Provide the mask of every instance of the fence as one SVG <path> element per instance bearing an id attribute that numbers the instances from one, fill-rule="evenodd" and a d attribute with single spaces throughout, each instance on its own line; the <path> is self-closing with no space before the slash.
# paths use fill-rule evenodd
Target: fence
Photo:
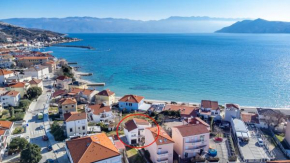
<path id="1" fill-rule="evenodd" d="M 270 132 L 272 137 L 275 142 L 279 147 L 283 153 L 286 157 L 290 158 L 290 153 L 288 153 L 278 139 L 272 130 L 270 128 Z"/>

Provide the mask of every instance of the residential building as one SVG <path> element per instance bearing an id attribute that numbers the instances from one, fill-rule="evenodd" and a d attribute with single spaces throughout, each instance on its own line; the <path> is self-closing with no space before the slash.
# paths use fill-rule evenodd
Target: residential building
<path id="1" fill-rule="evenodd" d="M 139 109 L 144 103 L 144 97 L 135 95 L 127 95 L 123 96 L 120 100 L 119 98 L 119 108 L 123 110 L 125 109 L 127 111 L 135 110 L 139 110 Z"/>
<path id="2" fill-rule="evenodd" d="M 30 84 L 28 83 L 23 82 L 19 82 L 14 84 L 13 84 L 6 87 L 7 90 L 11 91 L 11 90 L 19 92 L 21 97 L 22 97 L 26 94 L 28 89 L 30 88 Z"/>
<path id="3" fill-rule="evenodd" d="M 13 91 L 8 91 L 2 94 L 1 95 L 0 100 L 1 100 L 0 102 L 2 102 L 2 105 L 6 107 L 9 106 L 18 106 L 19 102 L 21 96 L 19 92 L 15 91 L 11 90 Z"/>
<path id="4" fill-rule="evenodd" d="M 32 77 L 27 75 L 17 74 L 14 76 L 9 77 L 6 79 L 6 83 L 9 84 L 11 84 L 19 82 L 28 82 L 33 79 L 32 78 Z"/>
<path id="5" fill-rule="evenodd" d="M 43 91 L 43 81 L 40 79 L 33 79 L 29 81 L 30 86 L 33 87 L 40 87 Z"/>
<path id="6" fill-rule="evenodd" d="M 48 57 L 21 57 L 23 58 L 19 58 L 17 61 L 18 66 L 23 67 L 30 67 L 34 65 L 41 65 L 47 62 L 48 62 Z"/>
<path id="7" fill-rule="evenodd" d="M 183 120 L 184 124 L 202 124 L 206 126 L 209 131 L 210 131 L 210 125 L 198 117 L 190 117 L 186 118 Z"/>
<path id="8" fill-rule="evenodd" d="M 11 134 L 13 130 L 14 123 L 9 121 L 0 121 L 0 151 L 1 153 L 0 158 L 0 162 L 2 161 L 4 154 L 6 150 L 7 144 L 9 143 L 7 139 L 8 139 L 8 138 Z"/>
<path id="9" fill-rule="evenodd" d="M 54 61 L 50 60 L 49 61 L 44 63 L 43 65 L 48 67 L 49 69 L 49 73 L 51 73 L 55 72 L 56 68 L 56 63 Z"/>
<path id="10" fill-rule="evenodd" d="M 129 120 L 125 123 L 124 130 L 125 135 L 129 144 L 138 144 L 139 142 L 143 142 L 144 136 L 145 136 L 145 132 L 144 129 L 152 126 L 151 125 L 147 120 L 134 118 L 130 120 Z"/>
<path id="11" fill-rule="evenodd" d="M 39 79 L 43 79 L 49 77 L 49 72 L 48 67 L 40 65 L 35 65 L 33 66 L 28 69 L 24 71 L 25 75 L 28 75 L 32 77 L 33 78 Z"/>
<path id="12" fill-rule="evenodd" d="M 174 150 L 182 159 L 186 158 L 190 158 L 196 156 L 196 155 L 205 152 L 203 151 L 208 151 L 209 147 L 209 139 L 210 139 L 209 135 L 210 133 L 206 125 L 202 124 L 190 124 L 186 125 L 176 126 L 172 127 L 172 139 L 174 142 Z"/>
<path id="13" fill-rule="evenodd" d="M 145 146 L 149 146 L 145 148 L 150 154 L 150 158 L 153 163 L 173 163 L 173 156 L 174 150 L 173 152 L 174 143 L 173 139 L 160 127 L 154 127 L 150 128 L 146 128 L 145 131 Z M 158 137 L 156 141 L 155 141 L 156 137 Z M 159 135 L 158 132 L 158 128 L 159 130 Z M 153 144 L 150 143 L 154 142 Z"/>
<path id="14" fill-rule="evenodd" d="M 101 122 L 108 124 L 114 120 L 114 117 L 110 106 L 108 106 L 103 103 L 99 104 L 91 105 L 87 105 L 85 109 L 87 114 L 88 114 L 88 120 L 91 121 L 98 123 Z"/>
<path id="15" fill-rule="evenodd" d="M 62 98 L 64 99 L 60 99 L 59 102 L 59 110 L 60 118 L 64 119 L 64 113 L 75 112 L 77 112 L 77 102 L 75 98 Z"/>
<path id="16" fill-rule="evenodd" d="M 181 118 L 192 117 L 196 117 L 198 112 L 199 108 L 195 106 L 181 105 L 176 104 L 176 105 L 171 104 L 167 104 L 164 108 L 163 111 L 179 111 L 180 113 Z"/>
<path id="17" fill-rule="evenodd" d="M 78 81 L 75 81 L 69 84 L 69 89 L 75 88 L 84 89 L 88 89 L 88 87 L 86 83 Z"/>
<path id="18" fill-rule="evenodd" d="M 72 88 L 68 94 L 69 95 L 75 97 L 77 100 L 78 101 L 81 103 L 90 103 L 94 101 L 94 98 L 97 93 L 97 91 L 95 90 L 86 89 Z"/>
<path id="19" fill-rule="evenodd" d="M 8 70 L 4 69 L 0 69 L 0 85 L 4 85 L 6 83 L 6 79 L 15 75 L 13 71 Z"/>
<path id="20" fill-rule="evenodd" d="M 242 117 L 239 115 L 241 114 L 240 111 L 241 113 L 240 106 L 237 104 L 225 104 L 225 115 L 224 120 L 230 122 L 232 118 L 238 118 Z"/>
<path id="21" fill-rule="evenodd" d="M 61 98 L 63 96 L 67 94 L 67 90 L 57 90 L 52 94 L 52 98 Z"/>
<path id="22" fill-rule="evenodd" d="M 259 114 L 253 113 L 242 112 L 241 115 L 241 119 L 244 123 L 257 126 L 258 127 L 260 127 L 258 115 Z"/>
<path id="23" fill-rule="evenodd" d="M 201 102 L 200 110 L 199 114 L 203 116 L 204 118 L 208 118 L 209 116 L 213 116 L 220 115 L 220 109 L 217 101 L 203 100 Z"/>
<path id="24" fill-rule="evenodd" d="M 88 124 L 87 119 L 87 114 L 85 113 L 71 112 L 69 112 L 64 114 L 64 118 L 66 129 L 66 133 L 68 137 L 73 136 L 86 135 L 87 133 L 87 128 Z"/>
<path id="25" fill-rule="evenodd" d="M 282 122 L 286 122 L 286 118 L 283 112 L 282 112 L 278 110 L 271 109 L 265 108 L 257 108 L 257 112 L 259 120 L 259 127 L 266 128 L 270 125 L 271 126 L 275 126 L 276 124 L 283 125 L 285 124 Z M 277 126 L 278 128 L 280 127 L 278 126 Z"/>
<path id="26" fill-rule="evenodd" d="M 109 105 L 111 105 L 115 103 L 115 93 L 111 91 L 108 89 L 104 90 L 103 90 L 99 92 L 95 95 L 95 99 L 96 103 L 104 103 L 104 102 L 108 104 Z"/>
<path id="27" fill-rule="evenodd" d="M 60 76 L 56 78 L 56 86 L 61 89 L 64 89 L 69 90 L 69 84 L 73 83 L 72 82 L 72 78 L 65 76 Z"/>
<path id="28" fill-rule="evenodd" d="M 66 147 L 65 145 L 67 155 L 68 155 L 70 162 L 71 163 L 122 163 L 122 157 L 118 150 L 114 145 L 111 140 L 107 137 L 105 133 L 101 133 L 99 134 L 95 134 L 95 135 L 77 138 L 66 141 Z"/>

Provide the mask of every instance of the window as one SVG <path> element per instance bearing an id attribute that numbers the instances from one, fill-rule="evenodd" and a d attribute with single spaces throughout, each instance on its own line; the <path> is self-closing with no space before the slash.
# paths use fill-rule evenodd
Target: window
<path id="1" fill-rule="evenodd" d="M 80 127 L 77 128 L 80 129 Z"/>
<path id="2" fill-rule="evenodd" d="M 71 106 L 74 107 L 74 105 Z"/>
<path id="3" fill-rule="evenodd" d="M 65 108 L 68 108 L 68 106 L 65 106 Z"/>
<path id="4" fill-rule="evenodd" d="M 200 139 L 203 143 L 204 141 L 204 137 L 206 136 L 202 135 L 201 134 Z"/>
<path id="5" fill-rule="evenodd" d="M 74 129 L 70 128 L 70 132 L 74 131 L 72 130 Z"/>
<path id="6" fill-rule="evenodd" d="M 82 129 L 85 130 L 85 126 L 82 126 Z"/>

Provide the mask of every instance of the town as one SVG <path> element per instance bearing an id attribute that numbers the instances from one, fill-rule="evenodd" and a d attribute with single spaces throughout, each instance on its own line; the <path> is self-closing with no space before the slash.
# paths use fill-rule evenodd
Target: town
<path id="1" fill-rule="evenodd" d="M 174 163 L 197 162 L 275 162 L 275 160 L 286 160 L 290 158 L 290 123 L 287 123 L 290 111 L 285 109 L 257 108 L 245 108 L 233 103 L 221 104 L 217 101 L 203 100 L 198 104 L 169 101 L 146 100 L 142 95 L 135 95 L 129 94 L 118 98 L 114 90 L 106 89 L 98 91 L 81 78 L 76 69 L 65 60 L 54 57 L 51 52 L 33 51 L 30 47 L 36 47 L 43 44 L 42 42 L 12 42 L 9 38 L 8 43 L 0 44 L 0 92 L 0 129 L 1 153 L 0 162 L 32 162 L 87 163 L 91 162 L 130 163 Z"/>

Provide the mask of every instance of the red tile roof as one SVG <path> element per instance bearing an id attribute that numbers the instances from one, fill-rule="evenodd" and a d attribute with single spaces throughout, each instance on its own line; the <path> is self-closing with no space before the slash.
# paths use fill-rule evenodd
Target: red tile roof
<path id="1" fill-rule="evenodd" d="M 60 80 L 70 79 L 70 77 L 64 76 L 59 76 L 55 79 Z"/>
<path id="2" fill-rule="evenodd" d="M 259 124 L 258 114 L 250 113 L 242 112 L 241 114 L 241 118 L 244 122 L 249 123 L 254 123 Z"/>
<path id="3" fill-rule="evenodd" d="M 128 130 L 129 132 L 135 129 L 137 129 L 137 126 L 133 120 L 133 119 L 130 120 L 125 123 L 125 124 L 124 128 Z"/>
<path id="4" fill-rule="evenodd" d="M 87 115 L 84 111 L 84 113 L 72 112 L 68 112 L 70 113 L 65 113 L 64 115 L 64 119 L 66 122 L 79 120 L 86 119 L 87 119 Z"/>
<path id="5" fill-rule="evenodd" d="M 144 98 L 145 97 L 134 95 L 126 95 L 122 97 L 119 101 L 126 102 L 137 103 L 141 102 Z"/>
<path id="6" fill-rule="evenodd" d="M 19 93 L 18 91 L 12 91 L 14 90 L 10 91 L 9 91 L 4 94 L 7 96 L 11 96 L 15 97 L 20 94 Z"/>
<path id="7" fill-rule="evenodd" d="M 97 104 L 93 105 L 89 105 L 88 108 L 92 108 L 91 109 L 93 112 L 93 114 L 98 115 L 101 113 L 106 112 L 107 112 L 111 111 L 111 107 L 109 106 L 105 106 L 102 104 Z"/>
<path id="8" fill-rule="evenodd" d="M 201 107 L 206 108 L 211 108 L 211 110 L 218 110 L 219 108 L 218 102 L 217 101 L 203 100 L 201 102 Z"/>
<path id="9" fill-rule="evenodd" d="M 52 96 L 54 97 L 61 96 L 66 94 L 66 90 L 58 90 L 54 92 Z"/>
<path id="10" fill-rule="evenodd" d="M 96 95 L 105 96 L 110 96 L 116 94 L 108 89 L 105 90 L 101 91 Z"/>
<path id="11" fill-rule="evenodd" d="M 4 69 L 0 69 L 0 74 L 1 76 L 4 75 L 10 74 L 15 72 L 8 70 Z"/>
<path id="12" fill-rule="evenodd" d="M 183 116 L 187 116 L 187 117 L 191 116 L 195 116 L 193 117 L 197 116 L 198 107 L 193 106 L 179 105 L 175 105 L 169 104 L 165 106 L 163 110 L 167 110 L 180 111 L 180 114 Z"/>
<path id="13" fill-rule="evenodd" d="M 240 108 L 238 104 L 226 104 L 226 108 L 232 108 L 239 109 Z"/>
<path id="14" fill-rule="evenodd" d="M 195 118 L 190 118 L 184 119 L 185 122 L 189 124 L 202 124 L 208 127 L 211 126 L 204 121 L 198 117 L 193 117 Z"/>
<path id="15" fill-rule="evenodd" d="M 22 82 L 19 82 L 17 83 L 9 86 L 12 88 L 24 88 L 26 83 Z"/>
<path id="16" fill-rule="evenodd" d="M 158 136 L 158 137 L 155 143 L 158 145 L 160 145 L 174 143 L 173 139 L 166 133 L 162 127 L 159 127 L 159 137 L 158 134 L 158 127 L 153 127 L 151 128 L 146 128 L 150 131 L 151 131 L 152 134 L 154 139 L 155 140 L 157 136 Z"/>
<path id="17" fill-rule="evenodd" d="M 151 124 L 147 121 L 143 119 L 133 118 L 134 122 L 138 125 L 148 125 Z"/>
<path id="18" fill-rule="evenodd" d="M 103 160 L 114 157 L 119 156 L 120 154 L 118 150 L 111 141 L 106 135 L 105 133 L 100 133 L 102 134 L 98 134 L 86 137 L 70 140 L 66 142 L 68 149 L 69 150 L 74 163 L 88 163 L 95 162 Z"/>
<path id="19" fill-rule="evenodd" d="M 76 94 L 81 93 L 88 96 L 96 90 L 85 89 L 73 88 L 72 88 L 70 92 L 68 93 L 72 94 Z"/>
<path id="20" fill-rule="evenodd" d="M 205 125 L 201 124 L 189 124 L 187 125 L 175 126 L 172 128 L 176 128 L 184 138 L 185 137 L 196 135 L 204 134 L 209 133 L 209 131 Z"/>
<path id="21" fill-rule="evenodd" d="M 23 57 L 18 59 L 19 60 L 23 60 L 36 59 L 48 59 L 48 57 Z"/>
<path id="22" fill-rule="evenodd" d="M 64 98 L 62 99 L 58 102 L 62 105 L 72 104 L 76 104 L 77 102 L 75 98 Z"/>
<path id="23" fill-rule="evenodd" d="M 31 84 L 38 84 L 42 82 L 42 80 L 40 79 L 32 79 L 32 80 L 28 82 Z"/>
<path id="24" fill-rule="evenodd" d="M 0 135 L 2 135 L 6 132 L 5 131 L 10 129 L 13 123 L 14 122 L 8 121 L 0 121 Z"/>

